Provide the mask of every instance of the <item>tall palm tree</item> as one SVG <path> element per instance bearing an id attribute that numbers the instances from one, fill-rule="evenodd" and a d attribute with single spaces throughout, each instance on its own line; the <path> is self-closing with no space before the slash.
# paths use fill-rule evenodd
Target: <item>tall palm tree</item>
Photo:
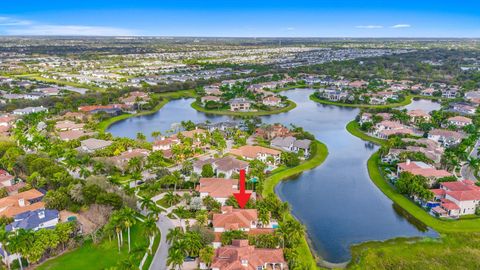
<path id="1" fill-rule="evenodd" d="M 21 270 L 23 270 L 23 266 L 22 262 L 21 257 L 27 253 L 28 249 L 30 249 L 33 241 L 33 232 L 22 229 L 19 229 L 14 233 L 10 235 L 8 245 L 7 244 L 7 249 L 14 253 L 19 253 L 18 260 Z"/>
<path id="2" fill-rule="evenodd" d="M 157 232 L 156 220 L 151 217 L 147 217 L 147 218 L 144 222 L 144 226 L 145 228 L 144 232 L 149 238 L 151 243 L 153 242 Z M 149 251 L 150 255 L 152 251 L 151 249 L 151 246 L 149 246 Z"/>
<path id="3" fill-rule="evenodd" d="M 124 225 L 127 229 L 128 235 L 128 250 L 130 253 L 131 249 L 131 236 L 130 229 L 136 222 L 136 212 L 132 209 L 128 207 L 126 207 L 122 209 L 122 214 L 121 214 Z"/>

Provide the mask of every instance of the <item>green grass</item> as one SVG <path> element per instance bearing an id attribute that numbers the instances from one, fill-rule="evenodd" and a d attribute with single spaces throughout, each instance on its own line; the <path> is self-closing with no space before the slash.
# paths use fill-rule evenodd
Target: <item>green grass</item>
<path id="1" fill-rule="evenodd" d="M 121 249 L 120 254 L 118 251 L 117 242 L 114 237 L 111 241 L 107 238 L 100 243 L 95 245 L 91 240 L 87 240 L 81 247 L 45 262 L 37 267 L 36 269 L 43 270 L 60 270 L 67 269 L 72 270 L 99 269 L 103 269 L 117 266 L 118 263 L 127 258 L 129 259 L 127 234 L 125 230 L 124 235 L 124 245 Z M 139 222 L 131 228 L 132 252 L 136 265 L 139 265 L 145 253 L 149 241 L 147 236 L 143 232 L 143 224 Z M 138 252 L 134 252 L 136 247 L 145 247 L 145 250 Z"/>
<path id="2" fill-rule="evenodd" d="M 290 100 L 288 102 L 289 104 L 285 107 L 277 109 L 270 111 L 245 112 L 232 111 L 226 110 L 210 110 L 206 109 L 200 105 L 196 102 L 191 103 L 191 107 L 198 111 L 210 114 L 228 115 L 237 116 L 261 116 L 268 115 L 277 114 L 290 111 L 296 107 L 296 103 Z"/>
<path id="3" fill-rule="evenodd" d="M 293 85 L 289 86 L 276 89 L 271 90 L 271 92 L 278 93 L 284 91 L 295 89 L 303 88 L 307 88 L 307 85 L 303 84 L 304 85 L 300 84 L 295 84 L 297 85 Z"/>
<path id="4" fill-rule="evenodd" d="M 117 116 L 109 118 L 98 123 L 96 129 L 100 132 L 104 132 L 113 124 L 119 121 L 133 117 L 152 114 L 158 111 L 164 106 L 171 100 L 183 98 L 192 98 L 196 96 L 193 90 L 181 90 L 180 91 L 161 93 L 156 95 L 161 98 L 162 98 L 160 102 L 151 110 L 142 112 L 135 114 L 124 114 Z"/>
<path id="5" fill-rule="evenodd" d="M 262 196 L 266 196 L 270 194 L 274 193 L 274 188 L 279 182 L 288 178 L 299 174 L 304 171 L 312 169 L 322 164 L 325 160 L 328 155 L 328 150 L 325 144 L 318 141 L 313 141 L 316 145 L 316 151 L 312 157 L 308 160 L 298 166 L 291 168 L 281 170 L 273 174 L 265 180 L 263 188 Z M 297 252 L 301 261 L 306 263 L 310 266 L 309 269 L 318 269 L 315 255 L 311 251 L 306 238 L 308 236 L 305 236 L 300 244 L 297 248 Z M 295 218 L 291 215 L 287 215 L 289 216 L 285 218 Z"/>
<path id="6" fill-rule="evenodd" d="M 346 107 L 367 108 L 389 108 L 405 106 L 411 103 L 412 101 L 412 96 L 406 96 L 404 100 L 401 102 L 382 105 L 357 104 L 349 104 L 340 102 L 336 102 L 320 99 L 313 94 L 311 95 L 310 96 L 310 100 L 320 103 L 329 105 L 333 105 Z"/>
<path id="7" fill-rule="evenodd" d="M 453 233 L 444 235 L 440 240 L 428 238 L 422 239 L 411 239 L 402 238 L 394 239 L 383 242 L 371 242 L 365 243 L 352 247 L 352 262 L 349 264 L 348 269 L 376 269 L 380 270 L 385 269 L 423 269 L 427 270 L 480 269 L 480 233 Z"/>
<path id="8" fill-rule="evenodd" d="M 347 124 L 346 128 L 348 132 L 357 137 L 363 140 L 368 141 L 381 145 L 385 144 L 386 141 L 385 140 L 373 137 L 366 134 L 361 130 L 359 124 L 354 120 L 353 120 Z"/>
<path id="9" fill-rule="evenodd" d="M 146 259 L 143 267 L 144 270 L 148 270 L 149 269 L 154 257 L 155 253 L 159 246 L 161 238 L 160 232 L 159 231 L 155 237 L 154 242 L 152 248 L 152 254 L 149 254 Z"/>

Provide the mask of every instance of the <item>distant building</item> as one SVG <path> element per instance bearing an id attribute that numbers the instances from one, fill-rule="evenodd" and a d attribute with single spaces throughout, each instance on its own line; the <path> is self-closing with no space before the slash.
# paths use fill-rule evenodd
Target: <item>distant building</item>
<path id="1" fill-rule="evenodd" d="M 21 109 L 17 109 L 13 111 L 13 114 L 16 115 L 24 115 L 41 112 L 45 112 L 49 110 L 48 109 L 42 106 L 38 107 L 28 107 Z"/>

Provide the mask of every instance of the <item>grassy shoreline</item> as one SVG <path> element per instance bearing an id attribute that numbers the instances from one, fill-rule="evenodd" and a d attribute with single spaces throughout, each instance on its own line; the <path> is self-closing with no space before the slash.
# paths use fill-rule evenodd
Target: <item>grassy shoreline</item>
<path id="1" fill-rule="evenodd" d="M 320 99 L 313 94 L 311 95 L 310 96 L 310 100 L 320 103 L 328 105 L 333 105 L 346 107 L 361 108 L 391 108 L 404 106 L 409 105 L 412 101 L 412 96 L 409 95 L 405 97 L 405 100 L 401 102 L 382 105 L 357 104 L 350 104 L 338 102 L 329 101 Z"/>
<path id="2" fill-rule="evenodd" d="M 155 113 L 168 103 L 170 101 L 175 99 L 186 98 L 191 98 L 195 97 L 194 90 L 183 90 L 179 91 L 162 93 L 158 94 L 161 99 L 159 103 L 151 110 L 138 113 L 134 114 L 124 114 L 106 119 L 99 123 L 97 125 L 96 129 L 101 132 L 105 132 L 111 125 L 119 121 L 133 117 L 147 115 Z"/>
<path id="3" fill-rule="evenodd" d="M 385 180 L 378 167 L 380 156 L 378 152 L 375 152 L 369 159 L 367 163 L 368 171 L 370 177 L 373 183 L 390 199 L 411 215 L 429 227 L 440 233 L 465 232 L 480 232 L 480 218 L 455 220 L 439 219 L 432 216 L 419 206 L 406 197 L 399 193 Z M 360 131 L 356 123 L 352 124 L 353 121 L 347 125 L 347 130 L 353 135 L 363 140 L 365 140 L 382 145 L 385 141 L 367 135 Z"/>
<path id="4" fill-rule="evenodd" d="M 310 170 L 316 167 L 321 165 L 325 160 L 328 155 L 328 150 L 326 145 L 317 140 L 314 142 L 316 145 L 316 152 L 314 156 L 310 159 L 303 163 L 298 166 L 280 171 L 272 175 L 266 179 L 263 189 L 262 196 L 266 196 L 273 193 L 274 195 L 274 189 L 277 184 L 281 181 L 293 176 L 300 174 L 305 171 Z M 310 267 L 310 269 L 318 269 L 317 264 L 317 257 L 312 251 L 308 243 L 307 236 L 305 236 L 300 245 L 296 248 L 302 262 L 306 262 Z M 294 219 L 293 215 L 289 214 L 288 218 Z"/>
<path id="5" fill-rule="evenodd" d="M 288 100 L 288 106 L 276 110 L 268 111 L 246 112 L 235 112 L 223 110 L 209 110 L 202 107 L 194 101 L 191 105 L 192 108 L 200 112 L 201 112 L 209 114 L 228 115 L 233 116 L 262 116 L 276 114 L 287 112 L 295 108 L 296 107 L 296 103 L 290 100 Z"/>

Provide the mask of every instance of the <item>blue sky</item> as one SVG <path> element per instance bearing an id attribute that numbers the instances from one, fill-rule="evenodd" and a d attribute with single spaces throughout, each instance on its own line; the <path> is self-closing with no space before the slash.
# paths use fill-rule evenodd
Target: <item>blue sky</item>
<path id="1" fill-rule="evenodd" d="M 399 1 L 389 0 L 380 1 L 364 0 L 318 0 L 264 1 L 238 0 L 208 1 L 160 0 L 154 1 L 136 0 L 124 1 L 92 0 L 74 1 L 20 1 L 2 1 L 0 9 L 0 35 L 137 35 L 162 36 L 283 37 L 480 37 L 480 1 L 410 0 Z"/>

